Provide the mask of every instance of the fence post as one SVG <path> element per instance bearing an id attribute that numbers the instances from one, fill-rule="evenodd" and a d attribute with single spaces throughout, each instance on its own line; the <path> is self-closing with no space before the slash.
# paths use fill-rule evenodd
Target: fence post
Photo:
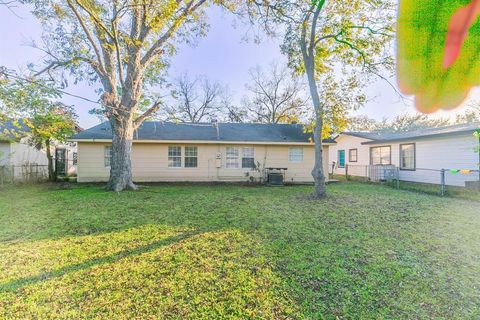
<path id="1" fill-rule="evenodd" d="M 441 196 L 444 196 L 445 194 L 445 185 L 446 181 L 445 180 L 445 175 L 446 171 L 447 170 L 443 169 L 441 171 Z"/>
<path id="2" fill-rule="evenodd" d="M 349 179 L 348 174 L 348 164 L 345 164 L 345 171 L 346 181 L 350 180 Z"/>
<path id="3" fill-rule="evenodd" d="M 400 185 L 399 178 L 400 174 L 400 170 L 397 166 L 396 171 L 396 183 L 397 189 L 400 189 Z"/>

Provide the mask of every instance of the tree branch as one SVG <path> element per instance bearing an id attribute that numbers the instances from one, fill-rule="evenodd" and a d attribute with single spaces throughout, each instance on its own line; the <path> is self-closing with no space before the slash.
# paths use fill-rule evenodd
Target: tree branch
<path id="1" fill-rule="evenodd" d="M 160 102 L 162 101 L 158 100 L 146 111 L 140 116 L 136 119 L 134 120 L 134 124 L 135 128 L 136 128 L 140 127 L 145 120 L 149 117 L 156 113 L 160 108 L 162 103 Z"/>

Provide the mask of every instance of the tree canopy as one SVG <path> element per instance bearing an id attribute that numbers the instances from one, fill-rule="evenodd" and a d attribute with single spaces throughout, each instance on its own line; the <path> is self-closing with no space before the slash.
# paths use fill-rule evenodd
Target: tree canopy
<path id="1" fill-rule="evenodd" d="M 280 0 L 275 2 L 263 1 L 256 1 L 249 7 L 251 20 L 260 24 L 264 29 L 273 34 L 280 34 L 283 38 L 282 51 L 287 57 L 290 65 L 296 72 L 306 75 L 315 116 L 314 120 L 315 154 L 315 165 L 312 172 L 315 182 L 315 197 L 322 197 L 326 194 L 322 158 L 322 141 L 321 137 L 324 132 L 324 124 L 329 107 L 332 116 L 345 116 L 350 105 L 335 103 L 331 107 L 321 95 L 320 89 L 325 83 L 325 77 L 334 73 L 340 75 L 335 81 L 350 79 L 351 83 L 361 84 L 373 74 L 385 79 L 383 72 L 392 70 L 393 63 L 390 44 L 393 38 L 394 4 L 389 0 L 356 0 L 346 1 L 334 0 L 330 1 L 320 0 Z M 344 94 L 351 93 L 347 90 Z"/>

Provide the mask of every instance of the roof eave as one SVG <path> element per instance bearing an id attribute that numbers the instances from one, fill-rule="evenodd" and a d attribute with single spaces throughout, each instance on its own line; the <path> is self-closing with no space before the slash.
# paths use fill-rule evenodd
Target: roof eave
<path id="1" fill-rule="evenodd" d="M 464 131 L 459 131 L 453 132 L 443 133 L 424 135 L 416 136 L 401 138 L 389 139 L 379 140 L 375 140 L 363 142 L 360 144 L 365 145 L 380 144 L 396 142 L 408 141 L 420 139 L 426 139 L 430 138 L 454 136 L 463 135 L 470 133 L 473 135 L 473 134 L 476 130 L 462 130 Z"/>
<path id="2" fill-rule="evenodd" d="M 248 141 L 214 140 L 155 140 L 139 139 L 137 140 L 133 140 L 133 143 L 150 143 L 152 144 L 159 143 L 166 144 L 164 143 L 195 144 L 236 144 L 271 145 L 315 145 L 311 142 L 291 141 Z M 71 142 L 97 143 L 111 143 L 113 139 L 98 139 L 94 138 L 88 139 L 83 139 L 73 138 L 66 141 Z M 325 142 L 324 140 L 323 145 L 335 145 L 337 142 Z"/>

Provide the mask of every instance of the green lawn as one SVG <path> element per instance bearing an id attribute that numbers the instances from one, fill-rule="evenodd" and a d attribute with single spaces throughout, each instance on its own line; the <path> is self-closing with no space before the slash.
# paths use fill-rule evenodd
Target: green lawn
<path id="1" fill-rule="evenodd" d="M 312 187 L 290 187 L 280 188 L 210 185 L 161 185 L 143 187 L 140 192 L 106 193 L 98 186 L 75 186 L 67 190 L 51 185 L 8 188 L 0 190 L 0 319 L 34 318 L 89 319 L 133 318 L 210 319 L 227 318 L 306 319 L 399 319 L 480 319 L 480 201 L 446 198 L 355 182 L 330 185 L 328 199 L 313 202 L 308 196 Z"/>

